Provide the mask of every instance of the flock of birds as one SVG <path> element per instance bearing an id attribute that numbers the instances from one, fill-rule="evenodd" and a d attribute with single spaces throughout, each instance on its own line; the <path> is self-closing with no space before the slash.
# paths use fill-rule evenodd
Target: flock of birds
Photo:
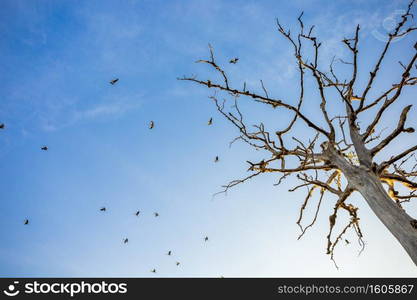
<path id="1" fill-rule="evenodd" d="M 119 78 L 115 78 L 109 81 L 110 85 L 115 85 L 119 80 Z M 155 127 L 155 123 L 152 119 L 149 123 L 149 129 L 153 129 Z M 233 64 L 237 63 L 239 59 L 238 58 L 234 58 L 229 61 L 229 63 Z M 209 126 L 213 124 L 213 119 L 212 117 L 208 120 L 207 125 Z M 49 150 L 48 146 L 45 145 L 40 148 L 43 151 L 47 151 Z M 107 211 L 107 207 L 102 207 L 98 210 L 103 213 Z M 126 236 L 122 241 L 124 245 L 125 244 L 128 244 L 129 240 Z M 140 209 L 133 214 L 138 218 L 141 213 Z M 4 123 L 0 123 L 0 129 L 5 129 L 6 127 Z M 25 225 L 29 225 L 29 219 L 25 219 L 23 223 Z M 216 156 L 214 160 L 215 163 L 219 162 L 219 156 Z M 155 212 L 153 213 L 154 217 L 159 217 L 159 212 Z M 208 242 L 209 240 L 208 236 L 204 236 L 204 242 Z M 168 256 L 172 256 L 172 250 L 169 250 L 167 253 Z M 150 271 L 153 273 L 157 273 L 157 270 L 155 268 Z M 176 266 L 180 266 L 180 262 L 176 260 Z"/>
<path id="2" fill-rule="evenodd" d="M 133 214 L 138 218 L 141 212 L 140 209 Z M 122 240 L 124 244 L 127 244 L 129 241 L 130 240 L 126 237 Z M 106 212 L 107 210 L 107 208 L 105 207 L 101 207 L 100 210 L 102 212 Z M 154 217 L 159 217 L 159 213 L 157 212 L 155 212 L 153 213 Z M 169 250 L 167 253 L 168 256 L 172 256 L 172 250 Z M 205 236 L 204 239 L 205 243 L 206 242 L 209 240 L 208 236 Z M 157 272 L 155 268 L 151 270 L 152 273 L 156 273 Z M 179 266 L 180 264 L 180 262 L 178 261 L 176 261 L 176 266 Z M 28 220 L 25 220 L 25 225 L 27 225 L 28 224 Z"/>

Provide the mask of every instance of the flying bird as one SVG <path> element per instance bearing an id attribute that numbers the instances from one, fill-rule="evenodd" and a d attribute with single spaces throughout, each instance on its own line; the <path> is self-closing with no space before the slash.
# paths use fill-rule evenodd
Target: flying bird
<path id="1" fill-rule="evenodd" d="M 106 212 L 106 207 L 102 207 L 101 209 L 100 207 L 100 211 L 104 212 L 105 210 Z"/>
<path id="2" fill-rule="evenodd" d="M 154 127 L 154 121 L 150 121 L 149 128 L 149 129 L 153 129 Z"/>
<path id="3" fill-rule="evenodd" d="M 156 273 L 156 269 L 154 269 L 150 271 L 153 273 Z"/>
<path id="4" fill-rule="evenodd" d="M 168 251 L 167 255 L 170 256 L 171 256 L 172 252 L 171 250 L 169 251 Z"/>
<path id="5" fill-rule="evenodd" d="M 28 225 L 29 224 L 29 220 L 27 218 L 26 220 L 25 218 L 24 225 Z"/>
<path id="6" fill-rule="evenodd" d="M 213 121 L 213 118 L 210 118 L 208 122 L 208 125 L 212 125 Z"/>
<path id="7" fill-rule="evenodd" d="M 139 216 L 140 212 L 141 211 L 138 211 L 134 214 L 137 216 Z"/>
<path id="8" fill-rule="evenodd" d="M 215 163 L 219 162 L 219 158 L 220 157 L 216 156 L 214 161 Z"/>
<path id="9" fill-rule="evenodd" d="M 346 239 L 345 238 L 346 245 L 350 244 L 350 242 Z"/>
<path id="10" fill-rule="evenodd" d="M 158 217 L 159 215 L 156 211 L 154 214 L 155 217 Z"/>
<path id="11" fill-rule="evenodd" d="M 0 129 L 4 129 L 5 128 L 5 124 L 3 123 L 0 124 Z"/>
<path id="12" fill-rule="evenodd" d="M 42 148 L 41 146 L 41 150 L 46 151 L 48 150 L 48 147 L 47 146 L 43 146 Z"/>
<path id="13" fill-rule="evenodd" d="M 129 240 L 127 239 L 129 238 L 124 238 L 123 241 L 124 244 L 127 244 Z"/>
<path id="14" fill-rule="evenodd" d="M 180 262 L 176 262 L 176 266 L 179 266 L 180 264 Z"/>
<path id="15" fill-rule="evenodd" d="M 117 78 L 113 79 L 109 82 L 112 86 L 113 85 L 119 81 L 119 79 Z"/>
<path id="16" fill-rule="evenodd" d="M 232 64 L 236 64 L 238 62 L 239 58 L 237 58 L 237 57 L 232 59 L 228 62 Z"/>
<path id="17" fill-rule="evenodd" d="M 208 237 L 206 236 L 204 239 L 205 243 L 206 242 L 208 241 Z"/>

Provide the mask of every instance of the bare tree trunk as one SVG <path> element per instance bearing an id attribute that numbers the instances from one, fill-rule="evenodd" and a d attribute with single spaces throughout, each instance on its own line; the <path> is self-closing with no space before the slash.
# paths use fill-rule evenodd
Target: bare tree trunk
<path id="1" fill-rule="evenodd" d="M 331 193 L 339 197 L 329 218 L 329 232 L 327 236 L 327 252 L 333 261 L 335 247 L 349 228 L 353 227 L 360 241 L 363 242 L 357 214 L 358 208 L 344 202 L 354 191 L 358 191 L 365 199 L 374 213 L 399 242 L 409 255 L 413 262 L 417 266 L 417 221 L 408 215 L 401 206 L 400 199 L 404 201 L 417 197 L 416 166 L 405 163 L 417 152 L 417 144 L 378 163 L 374 159 L 376 154 L 380 152 L 401 134 L 415 132 L 414 128 L 405 126 L 411 104 L 404 107 L 401 113 L 396 127 L 384 138 L 376 132 L 384 114 L 391 105 L 397 101 L 405 87 L 417 86 L 417 75 L 411 74 L 417 61 L 417 52 L 412 51 L 406 63 L 401 63 L 403 70 L 401 77 L 378 97 L 367 97 L 368 93 L 373 87 L 378 71 L 393 40 L 417 29 L 406 22 L 412 18 L 411 8 L 417 0 L 411 0 L 393 31 L 388 34 L 386 44 L 369 76 L 366 87 L 360 95 L 354 85 L 358 78 L 358 48 L 360 25 L 356 26 L 355 37 L 342 40 L 351 53 L 352 75 L 350 79 L 339 79 L 333 71 L 333 60 L 330 66 L 330 75 L 319 67 L 319 49 L 321 44 L 313 32 L 314 25 L 306 32 L 301 13 L 298 19 L 300 29 L 297 35 L 284 28 L 277 19 L 278 32 L 288 40 L 293 47 L 299 74 L 299 88 L 300 92 L 296 106 L 282 99 L 271 97 L 261 79 L 262 94 L 248 89 L 245 82 L 242 89 L 233 87 L 226 73 L 215 59 L 213 49 L 209 44 L 210 58 L 196 61 L 211 66 L 219 76 L 220 80 L 203 80 L 193 76 L 185 76 L 179 80 L 191 81 L 234 97 L 234 104 L 230 110 L 214 96 L 210 97 L 214 102 L 219 112 L 240 131 L 240 135 L 231 142 L 241 140 L 257 150 L 265 150 L 273 155 L 256 163 L 247 161 L 250 165 L 248 171 L 255 172 L 241 179 L 232 181 L 224 187 L 223 192 L 256 176 L 266 173 L 281 173 L 277 186 L 291 174 L 297 174 L 297 178 L 303 182 L 289 191 L 308 186 L 308 191 L 300 211 L 297 223 L 302 232 L 299 238 L 315 223 L 324 193 Z M 283 130 L 273 132 L 266 130 L 262 121 L 253 132 L 244 119 L 237 100 L 240 96 L 272 107 L 284 109 L 295 115 Z M 311 74 L 320 96 L 320 108 L 326 128 L 312 120 L 300 109 L 304 107 L 305 79 L 306 74 Z M 284 135 L 295 130 L 294 124 L 299 121 L 303 122 L 305 126 L 316 131 L 315 138 L 304 141 L 292 135 L 297 144 L 295 148 L 288 146 Z M 327 110 L 328 97 L 327 88 L 335 88 L 345 106 L 345 114 L 333 116 Z M 303 212 L 316 189 L 320 191 L 320 198 L 314 218 L 308 226 L 302 226 Z M 350 217 L 349 222 L 335 239 L 333 230 L 339 209 L 347 211 Z M 379 107 L 373 116 L 367 116 L 371 121 L 361 129 L 359 115 L 374 107 Z M 303 41 L 310 41 L 313 51 L 312 58 L 304 55 Z M 396 185 L 402 185 L 408 189 L 408 194 L 396 190 Z M 348 180 L 347 186 L 342 187 L 341 179 L 342 175 Z M 402 168 L 397 168 L 395 164 L 401 160 Z M 382 183 L 388 185 L 388 192 L 383 188 Z M 316 151 L 319 142 L 322 151 Z M 299 163 L 292 165 L 294 157 Z M 413 47 L 417 51 L 417 43 Z M 325 174 L 325 179 L 319 177 Z"/>
<path id="2" fill-rule="evenodd" d="M 379 179 L 372 173 L 365 170 L 359 170 L 359 176 L 354 176 L 354 178 L 349 178 L 349 180 L 357 189 L 365 199 L 372 210 L 375 214 L 399 242 L 409 255 L 413 262 L 417 265 L 417 230 L 415 220 L 411 217 L 391 199 L 383 187 Z"/>

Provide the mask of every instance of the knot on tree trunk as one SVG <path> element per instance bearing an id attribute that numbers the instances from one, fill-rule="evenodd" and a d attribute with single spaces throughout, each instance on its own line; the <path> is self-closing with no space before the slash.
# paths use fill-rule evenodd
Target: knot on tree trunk
<path id="1" fill-rule="evenodd" d="M 414 219 L 410 221 L 411 226 L 415 229 L 417 229 L 417 220 L 415 219 Z"/>

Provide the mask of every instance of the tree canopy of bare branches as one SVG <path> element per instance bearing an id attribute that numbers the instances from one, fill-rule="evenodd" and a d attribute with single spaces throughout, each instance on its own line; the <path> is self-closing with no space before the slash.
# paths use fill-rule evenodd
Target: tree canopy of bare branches
<path id="1" fill-rule="evenodd" d="M 248 161 L 250 175 L 225 185 L 223 192 L 264 173 L 279 174 L 277 185 L 293 174 L 301 183 L 289 191 L 307 188 L 307 194 L 301 207 L 297 221 L 301 231 L 299 238 L 316 222 L 323 198 L 327 194 L 333 194 L 336 198 L 333 211 L 329 218 L 329 228 L 327 236 L 327 253 L 335 263 L 334 252 L 348 230 L 354 230 L 362 249 L 364 244 L 357 207 L 347 201 L 355 191 L 361 194 L 375 214 L 400 243 L 415 264 L 417 264 L 417 221 L 404 210 L 403 203 L 417 197 L 417 172 L 416 145 L 382 160 L 377 160 L 376 156 L 402 134 L 414 134 L 414 129 L 405 125 L 412 105 L 406 105 L 398 117 L 397 126 L 389 131 L 376 132 L 382 118 L 399 99 L 405 89 L 414 87 L 417 82 L 416 74 L 417 42 L 411 51 L 412 55 L 401 62 L 402 75 L 376 97 L 371 92 L 389 51 L 395 40 L 413 33 L 417 28 L 410 25 L 414 0 L 409 4 L 393 31 L 389 34 L 380 52 L 376 54 L 374 67 L 370 70 L 363 70 L 358 62 L 360 46 L 360 25 L 356 27 L 353 36 L 343 39 L 342 43 L 350 54 L 350 61 L 333 59 L 325 69 L 318 63 L 322 44 L 315 34 L 314 26 L 307 28 L 301 14 L 298 19 L 298 30 L 295 34 L 276 21 L 277 31 L 289 44 L 293 51 L 298 77 L 298 98 L 285 100 L 272 95 L 261 80 L 259 91 L 249 89 L 245 83 L 242 88 L 235 87 L 224 69 L 215 57 L 213 48 L 209 45 L 209 58 L 196 61 L 210 67 L 219 75 L 218 79 L 200 79 L 195 76 L 178 78 L 215 90 L 210 97 L 217 109 L 240 133 L 234 141 L 240 140 L 253 148 L 266 152 L 265 158 L 256 162 Z M 262 104 L 276 110 L 282 109 L 292 114 L 292 118 L 283 128 L 275 132 L 269 131 L 263 123 L 248 125 L 238 103 L 245 100 Z M 317 104 L 323 121 L 319 123 L 308 114 L 305 103 L 307 97 L 305 84 L 307 76 L 314 81 L 318 97 Z M 304 210 L 315 193 L 320 194 L 312 221 L 304 226 L 303 217 Z M 315 132 L 307 141 L 294 131 L 299 122 Z M 335 223 L 340 222 L 338 216 L 342 210 L 350 216 L 340 232 L 335 232 Z M 335 69 L 337 61 L 350 68 L 348 77 L 340 78 Z M 340 101 L 342 109 L 335 115 L 330 113 L 329 106 L 333 101 Z M 358 74 L 369 74 L 363 88 L 358 87 Z M 225 106 L 226 101 L 219 95 L 224 95 L 233 101 L 233 106 L 229 109 Z M 335 93 L 339 99 L 329 96 L 330 92 Z M 313 105 L 312 98 L 307 105 Z M 360 119 L 367 112 L 367 118 Z"/>

